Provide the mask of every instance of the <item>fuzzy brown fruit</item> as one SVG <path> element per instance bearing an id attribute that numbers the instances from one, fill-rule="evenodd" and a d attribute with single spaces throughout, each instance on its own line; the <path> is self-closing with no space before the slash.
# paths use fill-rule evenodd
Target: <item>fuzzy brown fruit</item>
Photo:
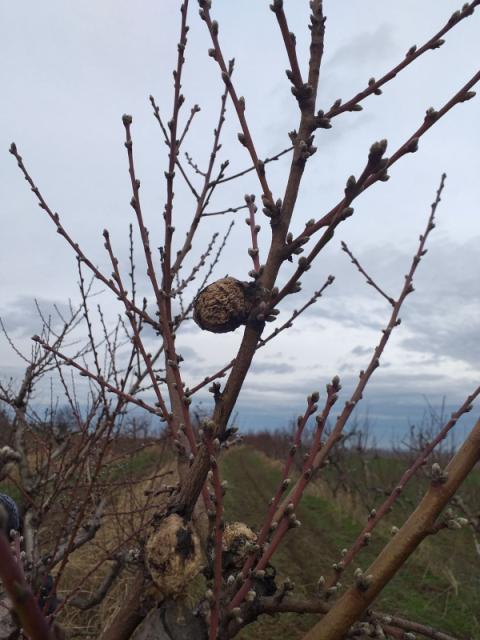
<path id="1" fill-rule="evenodd" d="M 248 554 L 249 544 L 254 544 L 257 540 L 257 535 L 245 524 L 241 522 L 234 522 L 226 525 L 224 531 L 222 540 L 223 556 L 223 563 L 225 568 L 238 570 L 242 567 Z"/>
<path id="2" fill-rule="evenodd" d="M 176 514 L 172 514 L 163 520 L 149 539 L 146 546 L 146 561 L 153 581 L 164 597 L 177 597 L 183 594 L 193 578 L 197 576 L 202 567 L 202 558 L 199 539 L 189 523 L 185 524 L 181 517 Z"/>
<path id="3" fill-rule="evenodd" d="M 194 303 L 194 320 L 202 329 L 216 333 L 223 333 L 233 331 L 241 325 L 245 324 L 253 307 L 255 296 L 255 290 L 254 285 L 240 281 L 231 277 L 225 277 L 207 286 L 199 293 Z"/>

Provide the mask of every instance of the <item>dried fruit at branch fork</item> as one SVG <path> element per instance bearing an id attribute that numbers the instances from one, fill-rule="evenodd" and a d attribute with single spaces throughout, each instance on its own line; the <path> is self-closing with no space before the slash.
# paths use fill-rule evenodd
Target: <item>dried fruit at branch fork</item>
<path id="1" fill-rule="evenodd" d="M 233 331 L 241 325 L 245 324 L 252 309 L 255 297 L 255 288 L 254 284 L 245 283 L 231 277 L 225 277 L 209 285 L 199 293 L 194 303 L 194 320 L 202 329 L 216 333 L 223 333 Z"/>
<path id="2" fill-rule="evenodd" d="M 224 568 L 233 569 L 238 569 L 242 567 L 246 556 L 252 545 L 256 544 L 257 536 L 246 524 L 240 522 L 226 524 L 224 531 L 222 540 L 223 552 L 223 560 Z"/>
<path id="3" fill-rule="evenodd" d="M 181 517 L 176 514 L 172 514 L 162 521 L 157 529 L 149 539 L 146 546 L 146 561 L 153 581 L 164 597 L 176 597 L 184 593 L 191 580 L 198 575 L 202 567 L 202 559 L 199 539 L 189 523 L 185 524 Z"/>

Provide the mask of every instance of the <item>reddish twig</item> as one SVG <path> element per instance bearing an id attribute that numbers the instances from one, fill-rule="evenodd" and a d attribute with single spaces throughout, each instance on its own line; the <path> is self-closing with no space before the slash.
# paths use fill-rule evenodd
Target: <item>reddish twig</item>
<path id="1" fill-rule="evenodd" d="M 314 461 L 314 469 L 318 469 L 324 463 L 333 447 L 342 436 L 342 432 L 354 409 L 363 397 L 363 393 L 373 373 L 380 365 L 380 359 L 393 331 L 400 323 L 399 313 L 407 296 L 413 292 L 413 278 L 422 257 L 426 252 L 425 248 L 426 240 L 435 226 L 434 219 L 435 213 L 439 203 L 446 176 L 443 173 L 435 200 L 431 206 L 431 211 L 425 231 L 420 237 L 419 246 L 413 258 L 409 272 L 405 277 L 404 285 L 393 309 L 387 326 L 382 331 L 382 336 L 374 351 L 367 368 L 361 371 L 357 385 L 350 398 L 346 403 L 324 445 L 317 454 Z M 284 503 L 279 511 L 278 516 L 282 515 L 285 505 Z"/>
<path id="2" fill-rule="evenodd" d="M 47 204 L 42 195 L 30 176 L 26 169 L 22 158 L 19 154 L 15 143 L 11 143 L 9 151 L 15 158 L 20 169 L 31 189 L 37 198 L 40 207 L 44 210 L 55 225 L 57 229 L 57 233 L 63 237 L 72 248 L 80 261 L 87 265 L 97 279 L 104 284 L 118 297 L 120 293 L 113 281 L 104 276 L 100 271 L 86 256 L 80 248 L 78 243 L 74 242 L 61 223 L 60 218 L 58 213 L 52 211 Z M 136 313 L 143 318 L 143 320 L 158 330 L 159 328 L 158 322 L 153 319 L 146 312 L 135 305 L 131 300 L 127 300 L 126 303 L 131 311 Z"/>
<path id="3" fill-rule="evenodd" d="M 131 134 L 132 117 L 125 114 L 122 118 L 126 133 L 126 141 L 125 145 L 127 149 L 130 176 L 133 194 L 131 205 L 135 211 L 140 232 L 147 266 L 147 274 L 152 285 L 158 308 L 164 347 L 166 364 L 169 369 L 167 376 L 171 373 L 175 386 L 169 384 L 170 400 L 178 396 L 186 436 L 193 454 L 197 449 L 188 407 L 189 401 L 185 396 L 179 370 L 179 364 L 172 333 L 171 303 L 169 290 L 160 289 L 155 272 L 149 240 L 149 234 L 144 224 L 139 195 L 140 181 L 136 178 L 133 155 L 133 146 Z M 175 433 L 178 427 L 173 418 L 173 414 L 168 412 L 164 415 Z M 139 349 L 144 349 L 141 340 L 137 345 Z M 182 10 L 182 24 L 184 15 Z"/>
<path id="4" fill-rule="evenodd" d="M 189 152 L 185 152 L 184 154 L 188 164 L 194 170 L 196 174 L 200 175 L 205 178 L 206 173 L 200 170 L 197 164 L 194 162 L 192 157 L 187 153 Z"/>
<path id="5" fill-rule="evenodd" d="M 177 67 L 173 74 L 174 80 L 174 91 L 172 117 L 168 124 L 170 132 L 169 156 L 168 169 L 165 173 L 167 185 L 167 199 L 164 210 L 165 234 L 162 259 L 163 273 L 162 285 L 166 295 L 170 294 L 172 285 L 171 258 L 171 249 L 174 230 L 172 219 L 174 193 L 173 189 L 175 172 L 174 172 L 182 137 L 177 141 L 177 133 L 179 113 L 185 97 L 180 93 L 182 72 L 185 59 L 184 55 L 187 42 L 187 17 L 189 0 L 184 0 L 181 5 L 181 21 L 180 38 L 178 46 Z M 185 127 L 188 129 L 189 121 Z"/>
<path id="6" fill-rule="evenodd" d="M 207 169 L 205 173 L 202 189 L 197 199 L 197 203 L 195 213 L 185 239 L 183 245 L 178 252 L 174 263 L 172 267 L 172 273 L 178 273 L 180 270 L 186 255 L 191 249 L 193 240 L 199 224 L 209 200 L 211 194 L 217 183 L 211 184 L 211 178 L 219 148 L 220 137 L 225 119 L 227 92 L 226 88 L 221 97 L 219 118 L 214 133 L 213 141 Z M 233 60 L 229 64 L 228 72 L 231 76 L 234 67 Z"/>
<path id="7" fill-rule="evenodd" d="M 241 205 L 237 207 L 230 207 L 226 209 L 217 211 L 210 212 L 206 212 L 202 214 L 202 217 L 207 217 L 212 216 L 223 215 L 229 213 L 235 213 L 239 211 L 248 207 L 247 205 Z"/>
<path id="8" fill-rule="evenodd" d="M 221 179 L 217 181 L 217 185 L 237 179 L 251 172 L 256 170 L 256 167 L 253 165 L 246 169 Z M 260 161 L 264 166 L 272 162 L 277 161 L 281 157 L 286 154 L 292 151 L 294 147 L 293 146 L 289 146 L 273 156 L 267 157 Z"/>
<path id="9" fill-rule="evenodd" d="M 180 148 L 189 129 L 193 119 L 196 113 L 197 113 L 201 110 L 199 106 L 200 105 L 195 104 L 192 108 L 190 114 L 183 131 L 178 141 L 178 143 L 177 147 Z"/>
<path id="10" fill-rule="evenodd" d="M 331 410 L 338 398 L 338 392 L 341 388 L 339 378 L 335 377 L 327 387 L 327 395 L 322 413 L 316 416 L 317 424 L 314 437 L 307 457 L 304 463 L 301 476 L 288 496 L 288 505 L 282 512 L 281 517 L 277 519 L 278 507 L 269 527 L 273 532 L 271 539 L 267 547 L 263 551 L 250 576 L 244 578 L 244 582 L 231 601 L 228 607 L 230 611 L 241 604 L 250 588 L 252 579 L 258 571 L 264 571 L 273 555 L 278 548 L 288 530 L 300 526 L 295 513 L 306 488 L 312 478 L 313 473 L 316 467 L 315 461 L 322 447 L 321 437 L 328 417 Z M 317 396 L 312 396 L 310 402 L 314 401 Z"/>
<path id="11" fill-rule="evenodd" d="M 209 52 L 219 65 L 222 76 L 238 117 L 241 126 L 242 132 L 239 136 L 240 143 L 245 146 L 249 153 L 263 191 L 263 196 L 265 200 L 273 206 L 274 200 L 265 175 L 264 165 L 259 160 L 256 150 L 245 116 L 245 104 L 244 100 L 239 98 L 233 85 L 221 49 L 218 37 L 218 23 L 211 19 L 209 3 L 204 0 L 199 0 L 200 10 L 200 16 L 206 23 L 212 41 L 213 47 Z"/>
<path id="12" fill-rule="evenodd" d="M 342 250 L 350 257 L 351 261 L 357 268 L 361 274 L 365 277 L 367 284 L 371 286 L 383 297 L 393 306 L 395 305 L 395 300 L 381 289 L 366 272 L 350 250 L 347 245 L 343 240 L 341 246 Z"/>
<path id="13" fill-rule="evenodd" d="M 285 47 L 290 64 L 291 69 L 287 71 L 287 75 L 293 86 L 292 91 L 297 98 L 298 98 L 303 88 L 304 84 L 298 62 L 296 51 L 296 39 L 294 34 L 289 29 L 285 13 L 283 9 L 283 0 L 274 0 L 270 7 L 270 9 L 274 12 L 280 28 Z"/>
<path id="14" fill-rule="evenodd" d="M 270 502 L 266 517 L 258 535 L 257 544 L 261 549 L 272 532 L 272 526 L 277 508 L 291 481 L 290 475 L 296 454 L 301 444 L 303 432 L 309 419 L 316 411 L 318 407 L 316 403 L 319 401 L 319 395 L 317 391 L 307 397 L 307 406 L 303 416 L 298 417 L 293 441 L 284 465 L 280 481 L 275 494 Z M 247 558 L 241 572 L 242 578 L 245 579 L 252 568 L 256 559 L 254 553 Z"/>
<path id="15" fill-rule="evenodd" d="M 427 625 L 419 623 L 397 616 L 373 611 L 372 616 L 380 621 L 385 630 L 394 628 L 400 631 L 398 637 L 405 640 L 406 632 L 408 632 L 421 635 L 432 640 L 459 640 L 458 638 L 446 633 L 437 630 Z"/>
<path id="16" fill-rule="evenodd" d="M 257 211 L 257 208 L 255 204 L 255 195 L 246 195 L 245 200 L 249 213 L 249 217 L 245 220 L 250 229 L 252 245 L 248 252 L 253 261 L 254 273 L 258 276 L 260 272 L 260 263 L 258 243 L 258 233 L 260 230 L 260 226 L 256 224 L 256 219 L 255 215 Z"/>
<path id="17" fill-rule="evenodd" d="M 131 326 L 134 335 L 133 342 L 134 346 L 142 356 L 146 369 L 148 372 L 157 400 L 158 406 L 160 407 L 162 417 L 171 425 L 170 415 L 158 383 L 156 374 L 154 372 L 150 354 L 146 352 L 142 339 L 139 326 L 134 314 L 129 311 L 126 304 L 126 314 Z M 124 287 L 118 265 L 118 261 L 113 252 L 108 231 L 104 230 L 105 247 L 109 256 L 113 268 L 113 272 L 112 276 L 117 284 L 120 292 L 119 298 L 125 304 L 127 293 Z M 145 249 L 148 255 L 147 246 Z"/>
<path id="18" fill-rule="evenodd" d="M 333 236 L 336 228 L 340 223 L 353 214 L 353 210 L 350 205 L 356 197 L 378 181 L 383 181 L 388 178 L 387 170 L 401 158 L 405 155 L 416 151 L 418 147 L 418 140 L 427 131 L 442 117 L 455 106 L 474 97 L 475 93 L 470 90 L 480 79 L 480 70 L 438 111 L 428 111 L 423 123 L 397 150 L 390 158 L 383 158 L 386 148 L 386 140 L 375 143 L 371 147 L 368 161 L 360 177 L 347 182 L 346 195 L 330 212 L 317 221 L 307 225 L 302 233 L 286 247 L 286 255 L 291 255 L 296 247 L 300 248 L 316 231 L 326 227 L 326 231 L 311 250 L 307 256 L 301 256 L 296 270 L 272 302 L 274 306 L 287 295 L 298 290 L 298 281 L 302 274 L 310 268 L 312 262 Z"/>
<path id="19" fill-rule="evenodd" d="M 154 97 L 150 94 L 149 99 L 153 109 L 154 116 L 157 121 L 158 122 L 164 137 L 165 144 L 170 147 L 170 137 L 165 126 L 160 114 L 160 110 L 158 106 L 155 101 Z M 200 197 L 198 192 L 195 188 L 183 167 L 179 160 L 177 155 L 176 161 L 176 165 L 180 171 L 186 183 L 193 195 L 197 201 Z"/>
<path id="20" fill-rule="evenodd" d="M 189 283 L 193 281 L 201 268 L 205 265 L 206 261 L 210 254 L 213 249 L 215 243 L 219 234 L 215 232 L 212 237 L 204 253 L 201 254 L 200 259 L 196 265 L 192 269 L 189 275 L 180 282 L 178 271 L 176 275 L 178 279 L 178 283 L 176 289 L 172 292 L 174 296 L 182 293 Z M 182 315 L 185 315 L 183 309 L 182 311 Z"/>
<path id="21" fill-rule="evenodd" d="M 476 7 L 480 5 L 480 0 L 475 0 L 471 2 L 464 4 L 461 11 L 457 11 L 451 16 L 443 27 L 426 42 L 422 46 L 418 47 L 415 45 L 409 48 L 403 60 L 378 80 L 371 78 L 366 88 L 345 102 L 337 101 L 324 115 L 322 111 L 322 117 L 329 120 L 342 113 L 352 111 L 359 110 L 360 102 L 370 95 L 378 95 L 382 93 L 381 87 L 393 79 L 404 69 L 428 51 L 438 49 L 445 42 L 441 39 L 463 19 L 473 14 Z"/>
<path id="22" fill-rule="evenodd" d="M 335 279 L 334 276 L 330 275 L 320 290 L 316 291 L 314 295 L 299 309 L 294 311 L 287 321 L 277 328 L 265 338 L 260 339 L 257 345 L 257 350 L 264 346 L 283 331 L 292 327 L 294 320 L 300 316 L 304 311 L 312 305 L 322 296 L 325 289 L 333 283 Z M 188 394 L 192 395 L 210 383 L 219 378 L 224 377 L 227 371 L 231 369 L 234 364 L 235 360 L 232 360 L 221 369 L 210 376 L 205 377 L 202 381 L 190 389 Z"/>
<path id="23" fill-rule="evenodd" d="M 26 582 L 18 559 L 14 558 L 6 536 L 0 530 L 0 577 L 7 593 L 12 603 L 14 609 L 20 620 L 23 630 L 30 640 L 53 640 L 53 635 L 49 625 L 41 611 L 34 596 Z"/>
<path id="24" fill-rule="evenodd" d="M 220 446 L 220 442 L 214 438 L 215 425 L 207 421 L 202 425 L 203 429 L 203 437 L 206 448 L 210 457 L 210 462 L 214 495 L 213 501 L 214 505 L 214 567 L 213 590 L 213 601 L 211 607 L 211 611 L 209 627 L 209 640 L 216 640 L 217 638 L 220 615 L 222 584 L 222 558 L 223 536 L 223 514 L 224 510 L 223 503 L 223 489 L 218 466 L 217 457 Z"/>
<path id="25" fill-rule="evenodd" d="M 327 584 L 327 588 L 332 587 L 338 581 L 340 574 L 351 563 L 361 550 L 368 542 L 372 531 L 377 525 L 390 511 L 396 501 L 402 493 L 407 484 L 424 464 L 439 443 L 443 441 L 454 426 L 463 415 L 472 410 L 472 404 L 476 398 L 480 395 L 480 385 L 466 399 L 459 409 L 453 413 L 450 419 L 442 428 L 434 439 L 424 447 L 411 466 L 405 471 L 393 490 L 381 506 L 371 512 L 367 523 L 355 541 L 336 565 L 337 570 L 335 576 L 330 578 Z"/>
<path id="26" fill-rule="evenodd" d="M 163 410 L 156 408 L 126 392 L 120 390 L 106 380 L 85 368 L 76 361 L 62 353 L 44 341 L 39 336 L 35 335 L 32 340 L 39 343 L 43 348 L 65 362 L 70 366 L 78 370 L 82 376 L 90 378 L 108 390 L 127 402 L 134 404 L 157 416 L 163 417 Z"/>

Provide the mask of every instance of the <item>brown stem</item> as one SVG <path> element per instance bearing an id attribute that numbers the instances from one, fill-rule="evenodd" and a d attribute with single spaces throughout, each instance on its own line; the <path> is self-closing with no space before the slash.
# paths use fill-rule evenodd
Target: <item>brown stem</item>
<path id="1" fill-rule="evenodd" d="M 231 175 L 225 177 L 217 181 L 217 185 L 230 181 L 234 180 L 245 175 L 250 172 L 255 171 L 256 167 L 253 165 L 246 169 Z M 281 157 L 286 154 L 293 150 L 293 146 L 289 146 L 273 156 L 264 158 L 261 162 L 265 165 L 271 162 L 276 161 Z"/>
<path id="2" fill-rule="evenodd" d="M 358 383 L 351 397 L 345 404 L 344 408 L 336 421 L 335 426 L 321 449 L 317 453 L 313 462 L 313 471 L 318 470 L 325 462 L 335 444 L 341 439 L 343 430 L 354 409 L 363 397 L 363 393 L 371 377 L 380 364 L 380 359 L 393 331 L 400 323 L 399 313 L 407 296 L 413 292 L 413 279 L 422 257 L 425 253 L 425 246 L 428 236 L 435 227 L 434 219 L 437 208 L 440 201 L 446 175 L 443 173 L 435 200 L 431 206 L 431 212 L 424 232 L 420 237 L 419 245 L 416 253 L 413 258 L 409 272 L 405 277 L 404 285 L 390 316 L 387 326 L 382 331 L 382 336 L 374 352 L 366 369 L 360 372 Z M 282 516 L 288 499 L 288 495 L 279 509 L 277 520 Z M 296 491 L 297 485 L 301 482 L 301 478 L 293 488 L 292 493 Z"/>
<path id="3" fill-rule="evenodd" d="M 356 266 L 358 270 L 365 278 L 367 283 L 371 286 L 394 307 L 395 301 L 392 297 L 385 293 L 381 287 L 371 278 L 353 254 L 346 243 L 342 240 L 341 245 L 342 250 L 350 257 L 352 263 Z"/>
<path id="4" fill-rule="evenodd" d="M 56 227 L 57 233 L 63 237 L 72 248 L 80 261 L 87 265 L 97 279 L 104 284 L 118 297 L 120 292 L 112 280 L 104 276 L 99 270 L 87 257 L 76 243 L 67 232 L 61 223 L 59 214 L 50 209 L 36 185 L 26 169 L 22 158 L 19 154 L 15 143 L 11 143 L 9 151 L 14 156 L 21 171 L 38 201 L 39 206 L 45 211 Z M 142 309 L 138 307 L 130 300 L 125 300 L 130 310 L 136 313 L 146 322 L 157 330 L 159 329 L 159 324 Z"/>
<path id="5" fill-rule="evenodd" d="M 14 609 L 20 620 L 23 630 L 30 640 L 54 640 L 50 627 L 39 608 L 33 594 L 25 581 L 19 562 L 14 558 L 7 539 L 1 530 L 0 533 L 0 577 L 7 593 L 12 603 Z"/>
<path id="6" fill-rule="evenodd" d="M 409 50 L 402 61 L 378 80 L 372 79 L 368 82 L 368 87 L 343 103 L 333 105 L 331 109 L 324 114 L 324 118 L 330 119 L 342 113 L 354 110 L 357 105 L 368 96 L 381 93 L 381 87 L 395 78 L 404 69 L 427 51 L 439 48 L 443 43 L 442 37 L 462 20 L 472 14 L 476 7 L 480 5 L 480 0 L 475 0 L 465 4 L 461 11 L 455 12 L 448 20 L 445 25 L 426 42 L 420 47 L 413 46 Z"/>
<path id="7" fill-rule="evenodd" d="M 384 629 L 387 627 L 382 624 L 384 623 L 388 626 L 392 626 L 401 630 L 402 632 L 399 637 L 404 639 L 405 635 L 405 632 L 412 632 L 423 636 L 432 640 L 459 640 L 459 639 L 449 634 L 442 632 L 431 627 L 414 621 L 408 620 L 402 617 L 372 611 L 372 617 L 380 620 Z"/>
<path id="8" fill-rule="evenodd" d="M 341 563 L 342 571 L 350 564 L 364 546 L 366 541 L 373 530 L 386 514 L 390 512 L 391 508 L 402 493 L 407 483 L 413 478 L 416 473 L 425 463 L 428 458 L 438 445 L 438 444 L 444 440 L 460 418 L 472 409 L 472 404 L 476 398 L 480 395 L 480 385 L 465 401 L 458 410 L 453 413 L 450 420 L 444 425 L 435 438 L 424 447 L 413 463 L 403 474 L 399 481 L 390 495 L 371 515 L 366 525 L 346 554 L 342 558 Z M 338 581 L 339 573 L 335 577 L 330 579 L 327 583 L 326 588 L 332 587 Z"/>
<path id="9" fill-rule="evenodd" d="M 247 224 L 250 228 L 252 245 L 248 252 L 252 259 L 255 274 L 260 274 L 260 262 L 258 242 L 258 233 L 260 229 L 256 222 L 256 216 L 257 208 L 255 204 L 255 195 L 245 195 L 245 201 L 249 212 L 249 216 L 246 220 Z"/>
<path id="10" fill-rule="evenodd" d="M 273 197 L 266 178 L 264 168 L 259 161 L 255 146 L 245 117 L 245 106 L 239 98 L 231 81 L 225 60 L 223 56 L 218 37 L 218 23 L 211 20 L 209 5 L 207 2 L 199 1 L 201 7 L 200 14 L 201 18 L 205 21 L 211 37 L 213 45 L 213 57 L 217 62 L 221 70 L 223 79 L 237 114 L 242 130 L 242 143 L 247 148 L 254 166 L 265 197 L 268 201 L 273 203 Z"/>
<path id="11" fill-rule="evenodd" d="M 345 197 L 329 212 L 316 222 L 305 227 L 304 231 L 292 242 L 293 246 L 304 241 L 322 228 L 327 228 L 324 234 L 310 252 L 304 259 L 304 265 L 310 265 L 315 258 L 333 236 L 335 228 L 353 212 L 349 207 L 353 200 L 375 183 L 384 179 L 389 168 L 405 155 L 417 151 L 418 141 L 428 130 L 454 107 L 459 104 L 474 97 L 475 93 L 470 90 L 480 81 L 480 70 L 439 110 L 431 112 L 427 111 L 423 124 L 387 159 L 381 171 L 368 173 L 368 164 L 362 175 L 364 179 L 354 193 Z M 293 290 L 295 284 L 305 269 L 300 268 L 294 273 L 275 300 L 275 304 Z"/>
<path id="12" fill-rule="evenodd" d="M 323 431 L 330 412 L 336 401 L 340 387 L 338 378 L 334 378 L 331 384 L 327 385 L 327 396 L 322 413 L 316 416 L 317 424 L 314 438 L 312 442 L 308 456 L 303 467 L 301 476 L 288 496 L 288 506 L 282 513 L 280 520 L 275 520 L 276 527 L 268 546 L 263 552 L 255 567 L 254 571 L 265 569 L 284 538 L 289 529 L 300 525 L 295 513 L 306 488 L 312 478 L 315 459 L 322 446 L 321 439 Z M 249 576 L 235 595 L 230 604 L 229 609 L 239 606 L 245 597 L 251 585 L 251 576 Z"/>
<path id="13" fill-rule="evenodd" d="M 142 569 L 139 569 L 128 591 L 126 600 L 122 605 L 120 610 L 111 623 L 99 636 L 99 640 L 129 640 L 135 629 L 142 621 L 148 612 L 144 602 L 145 588 L 145 577 Z"/>
<path id="14" fill-rule="evenodd" d="M 214 577 L 213 588 L 214 600 L 211 606 L 211 613 L 209 631 L 209 640 L 217 640 L 218 630 L 221 612 L 222 572 L 223 521 L 223 491 L 217 459 L 216 443 L 212 437 L 214 432 L 213 423 L 205 423 L 205 434 L 204 439 L 206 448 L 209 453 L 215 499 L 214 507 L 215 511 L 214 534 Z"/>
<path id="15" fill-rule="evenodd" d="M 184 100 L 184 96 L 180 93 L 181 87 L 181 80 L 183 67 L 185 60 L 184 54 L 187 42 L 187 37 L 188 27 L 186 22 L 187 18 L 189 0 L 184 0 L 180 7 L 181 15 L 181 22 L 180 37 L 178 45 L 177 67 L 174 73 L 174 87 L 173 110 L 172 117 L 168 124 L 170 131 L 169 158 L 168 169 L 165 173 L 167 185 L 167 199 L 164 210 L 165 232 L 164 246 L 162 259 L 163 269 L 163 280 L 162 285 L 166 295 L 170 295 L 172 284 L 171 257 L 172 241 L 174 230 L 172 218 L 173 214 L 173 205 L 174 193 L 173 189 L 175 173 L 174 172 L 179 148 L 181 140 L 177 140 L 177 135 L 179 112 Z"/>
<path id="16" fill-rule="evenodd" d="M 70 358 L 46 343 L 38 336 L 33 336 L 33 340 L 41 344 L 42 348 L 51 353 L 70 366 L 78 370 L 81 376 L 90 378 L 109 391 L 125 401 L 136 405 L 157 416 L 163 417 L 163 412 L 159 409 L 152 406 L 130 394 L 122 391 L 107 381 L 103 378 L 98 376 L 84 367 L 74 360 Z"/>
<path id="17" fill-rule="evenodd" d="M 294 34 L 289 29 L 285 13 L 283 7 L 283 0 L 274 0 L 273 4 L 269 6 L 274 13 L 275 13 L 280 29 L 291 68 L 289 75 L 289 77 L 295 89 L 299 92 L 303 87 L 303 81 L 296 53 L 296 39 Z"/>
<path id="18" fill-rule="evenodd" d="M 325 617 L 304 636 L 303 640 L 341 640 L 354 622 L 360 617 L 362 613 L 374 600 L 385 586 L 402 567 L 435 525 L 436 519 L 480 459 L 480 420 L 472 429 L 467 439 L 448 465 L 443 483 L 433 483 L 411 516 L 364 573 L 365 580 L 350 588 L 332 607 Z"/>
<path id="19" fill-rule="evenodd" d="M 260 349 L 285 330 L 291 328 L 295 319 L 303 313 L 308 308 L 316 302 L 322 296 L 325 289 L 333 283 L 335 279 L 331 274 L 320 289 L 299 309 L 295 309 L 287 321 L 277 328 L 265 338 L 259 339 L 256 349 Z M 220 370 L 210 376 L 204 378 L 202 382 L 189 389 L 189 395 L 192 395 L 211 382 L 217 379 L 225 376 L 226 372 L 233 367 L 235 360 L 232 360 Z"/>
<path id="20" fill-rule="evenodd" d="M 272 289 L 284 258 L 281 253 L 288 228 L 293 212 L 306 160 L 305 149 L 301 143 L 309 140 L 314 128 L 313 120 L 319 76 L 319 71 L 323 52 L 324 20 L 321 0 L 313 0 L 311 4 L 311 36 L 309 70 L 310 99 L 303 103 L 298 140 L 295 150 L 283 205 L 279 214 L 281 224 L 275 224 L 272 245 L 263 274 L 259 279 L 259 284 L 268 289 Z M 241 344 L 230 375 L 213 414 L 213 419 L 221 436 L 227 424 L 252 361 L 265 324 L 255 322 L 245 328 Z M 244 111 L 226 71 L 218 40 L 218 25 L 212 23 L 208 3 L 200 0 L 201 16 L 207 24 L 214 46 L 215 57 L 222 69 L 223 75 L 242 127 L 243 134 L 264 191 L 264 203 L 277 211 L 278 207 L 273 204 L 272 196 L 257 157 L 244 115 Z M 199 496 L 209 469 L 208 453 L 203 449 L 196 458 L 191 468 L 191 472 L 171 504 L 170 508 L 183 514 L 191 511 Z"/>

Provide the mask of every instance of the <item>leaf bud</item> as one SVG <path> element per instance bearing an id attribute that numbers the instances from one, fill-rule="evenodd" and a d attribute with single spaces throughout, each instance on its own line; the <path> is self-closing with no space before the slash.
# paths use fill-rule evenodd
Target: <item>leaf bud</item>
<path id="1" fill-rule="evenodd" d="M 441 38 L 439 38 L 432 44 L 430 48 L 433 50 L 441 47 L 445 42 L 445 40 Z"/>
<path id="2" fill-rule="evenodd" d="M 369 153 L 368 160 L 369 164 L 373 165 L 377 165 L 383 156 L 386 150 L 388 142 L 385 138 L 381 140 L 376 142 L 371 145 Z"/>
<path id="3" fill-rule="evenodd" d="M 411 153 L 415 153 L 418 149 L 419 140 L 418 136 L 411 139 L 406 148 L 406 151 Z"/>
<path id="4" fill-rule="evenodd" d="M 244 136 L 243 132 L 239 132 L 237 135 L 237 137 L 239 141 L 242 145 L 246 147 L 247 145 L 247 143 L 245 135 Z"/>

